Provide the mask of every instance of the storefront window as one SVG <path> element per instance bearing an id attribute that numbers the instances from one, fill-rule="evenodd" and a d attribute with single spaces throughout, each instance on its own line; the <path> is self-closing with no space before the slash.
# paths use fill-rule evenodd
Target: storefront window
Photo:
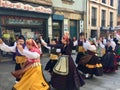
<path id="1" fill-rule="evenodd" d="M 43 39 L 46 40 L 47 32 L 47 21 L 46 19 L 32 18 L 23 17 L 9 16 L 4 16 L 0 19 L 2 19 L 1 22 L 1 36 L 3 40 L 7 45 L 12 46 L 14 45 L 15 39 L 15 35 L 23 35 L 26 39 L 30 38 L 37 39 L 37 36 L 38 38 L 39 34 L 42 34 L 43 35 Z M 7 53 L 3 51 L 0 50 L 0 57 L 8 57 L 12 55 L 12 53 Z"/>
<path id="2" fill-rule="evenodd" d="M 6 29 L 8 34 L 9 33 L 12 31 L 14 36 L 16 35 L 20 35 L 20 34 L 24 35 L 24 36 L 26 39 L 31 38 L 36 39 L 38 35 L 38 34 L 42 34 L 44 39 L 45 37 L 46 39 L 46 28 L 47 22 L 46 24 L 47 20 L 34 18 L 17 17 L 9 16 L 3 16 L 2 19 L 2 23 L 3 29 L 2 27 L 2 32 L 7 32 L 5 31 Z M 5 37 L 6 38 L 7 36 L 7 40 L 10 36 L 11 38 L 11 36 L 5 34 L 4 38 Z"/>
<path id="3" fill-rule="evenodd" d="M 60 37 L 61 32 L 60 32 L 62 29 L 60 25 L 60 22 L 53 22 L 53 31 L 52 35 L 53 33 L 53 38 Z"/>

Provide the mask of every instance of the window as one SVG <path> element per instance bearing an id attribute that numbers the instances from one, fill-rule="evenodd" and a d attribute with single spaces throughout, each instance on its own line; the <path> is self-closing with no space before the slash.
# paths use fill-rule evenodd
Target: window
<path id="1" fill-rule="evenodd" d="M 93 7 L 92 8 L 92 18 L 91 16 L 92 21 L 91 19 L 92 26 L 96 26 L 97 16 L 97 9 Z"/>
<path id="2" fill-rule="evenodd" d="M 120 0 L 118 2 L 118 15 L 120 15 Z"/>
<path id="3" fill-rule="evenodd" d="M 110 0 L 110 4 L 112 7 L 114 3 L 113 0 Z"/>
<path id="4" fill-rule="evenodd" d="M 106 3 L 106 0 L 102 0 L 102 3 Z"/>
<path id="5" fill-rule="evenodd" d="M 110 12 L 110 27 L 113 27 L 113 12 Z"/>
<path id="6" fill-rule="evenodd" d="M 102 10 L 101 21 L 101 26 L 103 27 L 107 26 L 105 25 L 106 21 L 106 11 L 104 10 Z"/>

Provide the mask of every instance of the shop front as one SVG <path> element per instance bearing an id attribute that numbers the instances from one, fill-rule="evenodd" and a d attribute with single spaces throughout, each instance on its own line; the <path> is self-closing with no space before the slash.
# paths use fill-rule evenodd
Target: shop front
<path id="1" fill-rule="evenodd" d="M 13 3 L 14 2 L 0 0 L 0 35 L 3 39 L 7 39 L 8 42 L 12 40 L 13 42 L 15 39 L 15 35 L 24 35 L 24 36 L 26 39 L 31 38 L 36 39 L 39 34 L 42 34 L 44 39 L 47 40 L 48 38 L 48 19 L 51 15 L 52 14 L 52 10 L 51 7 L 46 6 L 42 6 L 30 4 L 23 3 L 19 2 Z"/>
<path id="2" fill-rule="evenodd" d="M 79 30 L 80 26 L 79 23 L 81 19 L 82 21 L 82 13 L 78 11 L 74 10 L 65 9 L 59 8 L 55 7 L 57 8 L 54 8 L 54 13 L 58 15 L 64 16 L 64 18 L 62 26 L 63 27 L 62 34 L 66 33 L 64 32 L 69 32 L 70 36 L 70 38 L 77 37 L 79 37 L 80 28 Z"/>

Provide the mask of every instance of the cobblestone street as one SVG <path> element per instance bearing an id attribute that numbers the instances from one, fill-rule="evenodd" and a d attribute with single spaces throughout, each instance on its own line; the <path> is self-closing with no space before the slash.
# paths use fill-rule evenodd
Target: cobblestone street
<path id="1" fill-rule="evenodd" d="M 120 71 L 119 69 L 116 73 L 106 74 L 105 74 L 101 77 L 95 77 L 92 79 L 85 80 L 86 84 L 82 87 L 81 86 L 81 90 L 120 90 L 120 82 L 119 84 L 120 80 Z M 11 90 L 11 89 L 14 84 L 15 78 L 9 73 L 14 70 L 14 67 L 15 65 L 13 61 L 8 61 L 10 62 L 1 62 L 0 65 L 0 90 Z M 44 68 L 46 63 L 47 63 L 48 59 L 48 58 L 49 57 L 45 57 L 41 58 L 41 61 L 43 65 Z M 47 80 L 48 82 L 50 79 L 50 77 L 49 72 L 48 74 L 45 70 L 44 73 L 45 77 Z M 75 56 L 72 57 L 75 58 Z M 52 90 L 54 90 L 53 88 Z"/>

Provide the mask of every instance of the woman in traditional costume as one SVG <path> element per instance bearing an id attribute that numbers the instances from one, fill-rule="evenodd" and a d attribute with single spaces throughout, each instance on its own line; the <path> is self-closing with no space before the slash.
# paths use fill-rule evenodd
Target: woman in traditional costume
<path id="1" fill-rule="evenodd" d="M 101 61 L 103 56 L 105 53 L 105 46 L 102 41 L 103 41 L 102 37 L 101 37 L 97 40 L 96 45 L 96 49 L 97 47 L 96 53 L 100 60 Z"/>
<path id="2" fill-rule="evenodd" d="M 116 44 L 115 51 L 114 49 L 115 55 L 115 59 L 117 60 L 117 64 L 120 65 L 120 41 L 119 41 L 115 38 L 114 37 L 114 41 Z"/>
<path id="3" fill-rule="evenodd" d="M 80 58 L 79 62 L 78 63 L 78 69 L 82 71 L 85 75 L 85 78 L 89 79 L 87 78 L 92 78 L 94 74 L 95 75 L 98 76 L 102 76 L 103 72 L 102 68 L 102 64 L 100 63 L 99 59 L 96 55 L 96 47 L 93 42 L 94 41 L 89 42 L 92 44 L 90 45 L 89 46 L 87 52 L 88 55 L 86 55 Z"/>
<path id="4" fill-rule="evenodd" d="M 115 72 L 117 69 L 117 62 L 115 58 L 115 54 L 113 49 L 111 45 L 111 41 L 109 39 L 107 42 L 107 45 L 105 46 L 106 52 L 102 59 L 102 61 L 104 72 L 108 73 L 111 72 Z"/>
<path id="5" fill-rule="evenodd" d="M 21 79 L 18 83 L 14 85 L 13 90 L 49 90 L 49 86 L 47 82 L 45 80 L 43 75 L 42 68 L 40 62 L 40 52 L 38 47 L 34 40 L 30 39 L 29 38 L 26 42 L 26 47 L 27 45 L 28 50 L 22 49 L 24 48 L 20 45 L 17 45 L 17 47 L 19 51 L 22 55 L 26 56 L 27 60 L 26 58 L 27 61 L 22 69 L 22 71 L 21 71 L 23 75 Z"/>
<path id="6" fill-rule="evenodd" d="M 62 44 L 50 45 L 49 46 L 61 48 L 61 54 L 60 58 L 59 58 L 57 63 L 53 69 L 53 73 L 51 79 L 51 83 L 52 87 L 58 90 L 79 90 L 80 87 L 84 85 L 84 82 L 81 76 L 77 70 L 73 60 L 71 56 L 72 49 L 73 45 L 73 42 L 68 38 L 70 37 L 66 35 L 62 37 Z"/>

